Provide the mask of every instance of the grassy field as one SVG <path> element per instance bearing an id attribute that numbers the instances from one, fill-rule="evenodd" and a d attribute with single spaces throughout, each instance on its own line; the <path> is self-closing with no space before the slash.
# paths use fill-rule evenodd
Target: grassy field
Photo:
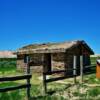
<path id="1" fill-rule="evenodd" d="M 73 81 L 73 78 L 68 79 L 61 81 L 53 82 L 48 84 L 48 89 L 49 93 L 48 94 L 44 94 L 43 84 L 42 79 L 42 75 L 40 75 L 36 73 L 32 73 L 32 77 L 31 82 L 32 86 L 31 87 L 31 100 L 100 100 L 100 79 L 97 79 L 95 75 L 95 73 L 89 75 L 85 75 L 84 78 L 84 83 L 82 84 L 80 84 L 80 78 L 78 75 L 77 80 L 77 84 L 75 85 Z M 16 60 L 10 60 L 7 64 L 7 60 L 6 59 L 6 65 L 2 62 L 5 62 L 5 61 L 2 60 L 0 64 L 0 77 L 8 76 L 21 75 L 25 73 L 16 69 Z M 0 100 L 27 100 L 26 91 L 26 89 L 22 89 L 14 91 L 13 91 L 2 93 L 0 93 Z M 0 88 L 6 87 L 7 86 L 11 86 L 21 84 L 27 82 L 25 81 L 16 81 L 14 82 L 0 83 Z M 96 58 L 91 58 L 91 61 L 94 66 L 96 63 Z"/>

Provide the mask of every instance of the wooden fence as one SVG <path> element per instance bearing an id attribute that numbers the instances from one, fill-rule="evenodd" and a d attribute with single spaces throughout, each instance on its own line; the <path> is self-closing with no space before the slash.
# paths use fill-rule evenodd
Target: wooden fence
<path id="1" fill-rule="evenodd" d="M 28 100 L 29 100 L 30 96 L 30 91 L 29 91 L 31 86 L 30 82 L 26 81 L 28 82 L 25 84 L 14 86 L 10 86 L 2 88 L 0 88 L 0 92 L 5 92 L 19 89 L 26 88 L 27 88 L 27 94 Z M 6 77 L 0 78 L 0 82 L 14 81 L 19 80 L 30 80 L 32 76 L 33 75 L 28 74 L 27 75 L 19 76 L 10 77 Z"/>
<path id="2" fill-rule="evenodd" d="M 66 70 L 62 70 L 49 72 L 45 73 L 44 71 L 43 76 L 43 80 L 44 88 L 44 92 L 47 93 L 47 83 L 55 81 L 62 80 L 67 78 L 74 77 L 75 79 L 76 75 L 70 75 L 66 76 L 68 75 L 64 76 L 61 76 L 54 78 L 47 79 L 46 76 L 49 75 L 63 73 L 65 73 L 72 71 L 73 70 L 77 70 L 75 69 L 70 69 L 69 71 L 67 70 L 67 72 L 66 71 Z"/>
<path id="3" fill-rule="evenodd" d="M 5 82 L 12 81 L 23 80 L 27 80 L 27 83 L 25 84 L 23 84 L 15 86 L 10 86 L 2 88 L 0 88 L 0 92 L 5 92 L 14 90 L 26 88 L 27 90 L 27 99 L 30 100 L 30 86 L 31 88 L 30 79 L 32 78 L 32 74 L 31 76 L 30 72 L 29 59 L 30 59 L 29 56 L 26 56 L 25 59 L 26 59 L 25 66 L 27 67 L 26 74 L 27 75 L 18 76 L 8 77 L 4 77 L 0 78 L 0 82 Z"/>
<path id="4" fill-rule="evenodd" d="M 47 83 L 51 82 L 65 79 L 73 77 L 74 79 L 74 83 L 76 83 L 76 76 L 79 76 L 77 73 L 78 70 L 80 73 L 80 79 L 81 77 L 80 81 L 82 84 L 83 80 L 83 75 L 86 74 L 84 75 L 91 73 L 91 70 L 90 69 L 94 67 L 97 67 L 95 66 L 88 66 L 90 67 L 83 66 L 83 59 L 81 55 L 80 58 L 80 69 L 81 70 L 77 69 L 76 64 L 76 56 L 72 57 L 74 58 L 73 61 L 73 68 L 65 70 L 61 70 L 48 72 L 43 72 L 43 82 L 44 88 L 44 92 L 47 93 Z M 60 73 L 66 73 L 66 75 L 64 76 L 62 76 L 54 78 L 47 79 L 46 76 L 48 75 L 59 74 Z M 70 72 L 73 72 L 71 75 Z"/>

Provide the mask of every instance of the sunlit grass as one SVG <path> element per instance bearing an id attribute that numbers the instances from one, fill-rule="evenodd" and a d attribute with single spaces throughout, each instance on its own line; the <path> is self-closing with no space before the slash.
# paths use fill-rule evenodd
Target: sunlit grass
<path id="1" fill-rule="evenodd" d="M 55 82 L 48 83 L 47 89 L 48 87 L 48 92 L 54 91 L 53 92 L 52 94 L 44 94 L 43 82 L 42 79 L 38 79 L 43 76 L 41 75 L 43 74 L 32 73 L 32 77 L 31 82 L 32 86 L 31 87 L 31 100 L 100 100 L 100 95 L 99 97 L 100 91 L 99 89 L 100 87 L 94 86 L 96 87 L 90 87 L 89 85 L 91 84 L 95 84 L 99 85 L 100 83 L 100 79 L 98 79 L 97 80 L 96 75 L 95 73 L 88 75 L 84 75 L 84 83 L 82 84 L 80 84 L 80 78 L 78 75 L 77 79 L 77 83 L 78 84 L 74 85 L 74 81 L 73 78 L 63 80 Z M 17 90 L 3 93 L 0 93 L 0 100 L 27 100 L 27 96 L 26 89 L 21 89 Z M 16 65 L 15 63 L 10 63 L 10 62 L 6 65 L 0 65 L 0 77 L 11 76 L 19 75 L 23 75 L 24 73 L 23 71 L 17 70 Z M 21 80 L 19 81 L 10 82 L 4 83 L 0 83 L 0 88 L 6 87 L 9 86 L 13 86 L 14 84 L 14 86 L 22 84 L 26 82 L 27 81 Z M 95 61 L 93 58 L 93 63 L 95 63 Z M 90 84 L 88 85 L 86 85 L 86 84 Z M 55 77 L 54 75 L 53 77 Z"/>

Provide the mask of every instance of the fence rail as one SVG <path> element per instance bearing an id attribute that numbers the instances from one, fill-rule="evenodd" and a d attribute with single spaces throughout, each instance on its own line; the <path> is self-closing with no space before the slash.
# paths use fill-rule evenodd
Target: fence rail
<path id="1" fill-rule="evenodd" d="M 44 90 L 46 94 L 47 92 L 47 83 L 60 80 L 66 79 L 72 77 L 75 79 L 77 75 L 78 77 L 77 71 L 78 71 L 80 70 L 76 68 L 72 68 L 72 69 L 65 70 L 61 70 L 49 72 L 45 72 L 44 71 L 43 76 Z M 92 72 L 90 69 L 93 68 L 97 67 L 95 66 L 91 66 L 85 67 L 85 65 L 82 72 L 86 75 Z M 47 79 L 46 80 L 46 76 L 49 75 L 56 74 L 57 73 L 67 73 L 65 74 L 67 75 L 58 77 Z M 77 74 L 71 73 L 73 74 L 69 75 L 70 72 L 73 72 L 76 71 L 75 73 Z"/>
<path id="2" fill-rule="evenodd" d="M 31 84 L 22 84 L 24 85 L 15 86 L 11 86 L 3 88 L 0 88 L 0 92 L 5 92 L 15 90 L 24 88 L 28 88 L 31 87 Z"/>
<path id="3" fill-rule="evenodd" d="M 22 80 L 26 80 L 27 82 L 24 84 L 18 85 L 14 86 L 16 85 L 12 86 L 8 86 L 3 88 L 0 88 L 0 92 L 5 92 L 19 89 L 26 88 L 27 94 L 27 100 L 30 100 L 30 86 L 31 88 L 30 80 L 32 76 L 30 73 L 29 59 L 30 59 L 28 55 L 24 55 L 26 56 L 24 57 L 26 60 L 26 62 L 24 62 L 27 68 L 26 73 L 26 75 L 18 76 L 8 77 L 4 77 L 0 78 L 0 82 L 9 82 L 7 81 L 11 82 L 10 81 Z M 1 61 L 0 64 L 2 64 Z M 2 67 L 4 67 L 3 64 Z M 7 61 L 7 63 L 8 63 L 8 62 Z M 8 66 L 7 65 L 7 67 L 8 67 Z"/>
<path id="4" fill-rule="evenodd" d="M 29 79 L 33 76 L 29 74 L 29 75 L 16 76 L 10 77 L 6 77 L 0 78 L 0 82 L 9 81 L 13 81 L 20 80 Z"/>
<path id="5" fill-rule="evenodd" d="M 69 69 L 67 70 L 63 70 L 53 71 L 47 72 L 43 72 L 44 75 L 50 75 L 58 73 L 61 73 L 65 72 L 63 73 L 68 72 L 75 70 L 77 69 Z"/>
<path id="6" fill-rule="evenodd" d="M 14 81 L 19 80 L 27 80 L 27 83 L 25 84 L 14 86 L 10 86 L 2 88 L 0 88 L 0 92 L 5 92 L 19 89 L 27 88 L 28 100 L 29 100 L 30 96 L 29 98 L 30 91 L 29 91 L 31 86 L 30 81 L 30 80 L 32 76 L 31 74 L 26 74 L 28 75 L 16 76 L 10 77 L 6 77 L 0 78 L 0 82 Z"/>

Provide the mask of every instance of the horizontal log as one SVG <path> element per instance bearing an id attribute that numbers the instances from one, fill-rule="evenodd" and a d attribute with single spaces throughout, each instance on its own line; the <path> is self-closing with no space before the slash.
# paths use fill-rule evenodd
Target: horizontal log
<path id="1" fill-rule="evenodd" d="M 18 54 L 27 54 L 40 53 L 53 53 L 57 52 L 55 53 L 59 52 L 57 53 L 62 52 L 66 52 L 66 49 L 64 48 L 60 48 L 58 49 L 33 49 L 27 50 L 23 49 L 25 50 L 20 50 L 15 53 Z"/>
<path id="2" fill-rule="evenodd" d="M 5 92 L 15 90 L 25 88 L 27 88 L 31 86 L 31 84 L 23 84 L 25 85 L 13 86 L 2 88 L 0 88 L 0 92 Z"/>
<path id="3" fill-rule="evenodd" d="M 4 77 L 0 78 L 0 82 L 9 81 L 13 81 L 20 80 L 29 79 L 33 76 L 29 74 L 27 75 L 18 76 L 10 77 Z"/>
<path id="4" fill-rule="evenodd" d="M 96 68 L 96 66 L 84 66 L 84 69 L 91 68 Z"/>
<path id="5" fill-rule="evenodd" d="M 58 73 L 66 72 L 66 70 L 59 70 L 57 71 L 46 72 L 43 72 L 44 75 L 49 75 L 53 74 Z"/>
<path id="6" fill-rule="evenodd" d="M 95 70 L 91 69 L 90 70 L 86 69 L 88 70 L 83 70 L 83 71 L 85 75 L 88 73 L 92 73 L 90 74 L 95 73 L 96 73 L 96 68 Z"/>
<path id="7" fill-rule="evenodd" d="M 43 72 L 44 75 L 51 75 L 56 73 L 69 72 L 74 70 L 78 70 L 76 69 L 69 69 L 67 70 L 60 70 L 48 72 Z"/>

